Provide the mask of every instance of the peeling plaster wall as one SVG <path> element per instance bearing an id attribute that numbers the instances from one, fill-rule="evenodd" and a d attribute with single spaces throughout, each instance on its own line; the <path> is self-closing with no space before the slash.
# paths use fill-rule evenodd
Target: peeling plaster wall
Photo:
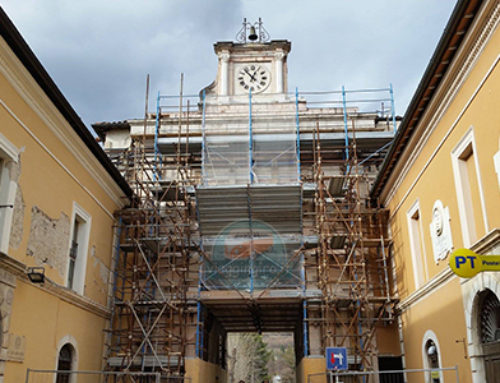
<path id="1" fill-rule="evenodd" d="M 32 211 L 31 224 L 27 250 L 27 255 L 35 258 L 36 264 L 40 265 L 46 264 L 57 270 L 63 278 L 65 274 L 68 260 L 68 251 L 70 232 L 70 218 L 62 212 L 59 219 L 52 219 L 37 207 L 33 206 Z"/>
<path id="2" fill-rule="evenodd" d="M 17 163 L 13 161 L 8 162 L 6 167 L 11 181 L 17 184 L 12 218 L 11 231 L 9 239 L 9 247 L 16 249 L 18 249 L 21 243 L 23 235 L 23 225 L 25 205 L 21 188 L 19 184 L 19 180 L 21 172 L 21 155 L 26 148 L 22 147 L 19 154 Z"/>
<path id="3" fill-rule="evenodd" d="M 108 281 L 110 273 L 110 270 L 96 254 L 96 247 L 94 244 L 91 249 L 90 254 L 92 262 L 92 265 L 95 271 L 92 275 L 92 282 L 99 292 L 102 293 L 107 294 L 108 290 Z"/>
<path id="4" fill-rule="evenodd" d="M 19 185 L 17 186 L 12 222 L 11 231 L 9 241 L 9 247 L 14 249 L 18 249 L 22 241 L 23 235 L 23 225 L 25 209 L 25 205 L 23 196 L 22 191 Z"/>

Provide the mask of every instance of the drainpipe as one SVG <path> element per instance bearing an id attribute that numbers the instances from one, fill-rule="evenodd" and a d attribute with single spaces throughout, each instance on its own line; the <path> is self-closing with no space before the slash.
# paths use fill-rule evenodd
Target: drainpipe
<path id="1" fill-rule="evenodd" d="M 403 332 L 403 325 L 401 315 L 397 315 L 398 333 L 400 349 L 402 365 L 403 370 L 406 370 L 406 358 L 404 341 Z M 389 260 L 390 266 L 392 270 L 393 284 L 393 290 L 395 295 L 398 296 L 398 289 L 396 275 L 396 270 L 394 262 L 394 251 L 392 247 L 389 249 L 391 256 Z M 407 375 L 408 374 L 404 373 L 404 381 L 407 382 Z M 390 232 L 390 227 L 389 230 Z"/>

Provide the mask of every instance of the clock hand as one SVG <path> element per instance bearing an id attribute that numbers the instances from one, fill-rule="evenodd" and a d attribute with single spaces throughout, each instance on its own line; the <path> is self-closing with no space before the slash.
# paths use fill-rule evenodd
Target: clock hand
<path id="1" fill-rule="evenodd" d="M 244 72 L 248 74 L 253 82 L 257 81 L 256 80 L 254 76 L 255 75 L 250 74 L 250 72 L 245 68 L 244 67 Z"/>

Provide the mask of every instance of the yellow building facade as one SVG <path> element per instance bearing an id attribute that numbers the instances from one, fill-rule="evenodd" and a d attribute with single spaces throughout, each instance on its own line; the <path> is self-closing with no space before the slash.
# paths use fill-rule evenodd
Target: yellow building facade
<path id="1" fill-rule="evenodd" d="M 372 190 L 372 196 L 390 210 L 390 225 L 393 241 L 394 269 L 400 301 L 399 305 L 400 349 L 406 368 L 458 367 L 460 382 L 496 382 L 500 373 L 500 273 L 486 272 L 469 279 L 463 279 L 454 275 L 448 265 L 450 253 L 455 249 L 468 248 L 480 254 L 500 254 L 500 79 L 500 4 L 496 1 L 459 1 L 455 9 L 403 120 L 391 150 Z M 454 381 L 454 373 L 425 373 L 425 382 Z M 409 374 L 408 381 L 422 381 L 421 377 Z"/>
<path id="2" fill-rule="evenodd" d="M 113 213 L 126 204 L 131 191 L 42 66 L 4 12 L 0 7 L 0 300 L 1 327 L 0 381 L 11 383 L 25 381 L 27 368 L 54 370 L 58 368 L 78 370 L 101 370 L 105 348 L 105 332 L 111 313 L 109 300 L 114 252 Z M 43 283 L 32 282 L 30 278 L 40 277 L 41 273 L 46 277 Z"/>

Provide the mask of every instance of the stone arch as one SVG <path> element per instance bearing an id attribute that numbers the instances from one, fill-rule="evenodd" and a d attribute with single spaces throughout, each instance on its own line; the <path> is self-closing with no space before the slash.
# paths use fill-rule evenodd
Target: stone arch
<path id="1" fill-rule="evenodd" d="M 76 340 L 72 335 L 67 335 L 59 340 L 56 350 L 57 351 L 56 355 L 55 370 L 58 370 L 61 352 L 64 349 L 69 347 L 71 351 L 71 359 L 70 370 L 78 370 L 78 364 L 79 356 L 78 349 Z M 76 383 L 77 378 L 75 374 L 71 374 L 68 381 L 70 383 Z M 54 383 L 58 382 L 58 378 L 57 374 L 54 374 Z"/>
<path id="2" fill-rule="evenodd" d="M 473 383 L 482 383 L 486 382 L 486 378 L 484 361 L 482 356 L 483 352 L 480 336 L 480 327 L 479 318 L 480 312 L 481 294 L 488 290 L 500 298 L 500 276 L 496 276 L 496 273 L 481 273 L 467 282 L 462 287 L 464 301 L 467 338 L 467 350 L 471 366 Z"/>

